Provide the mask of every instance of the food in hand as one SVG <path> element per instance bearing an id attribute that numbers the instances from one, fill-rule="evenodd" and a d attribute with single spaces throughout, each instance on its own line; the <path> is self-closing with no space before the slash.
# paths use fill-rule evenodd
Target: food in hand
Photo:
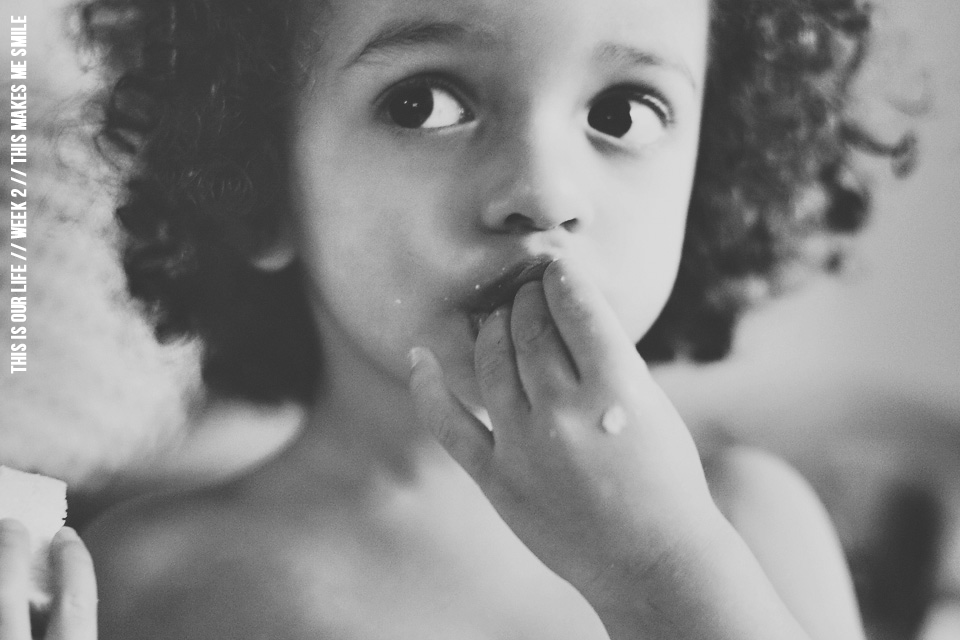
<path id="1" fill-rule="evenodd" d="M 46 608 L 51 602 L 48 554 L 52 538 L 63 525 L 66 517 L 66 484 L 60 480 L 37 474 L 23 472 L 8 467 L 0 466 L 0 519 L 12 518 L 21 522 L 29 532 L 33 583 L 29 595 L 30 603 L 39 608 Z"/>

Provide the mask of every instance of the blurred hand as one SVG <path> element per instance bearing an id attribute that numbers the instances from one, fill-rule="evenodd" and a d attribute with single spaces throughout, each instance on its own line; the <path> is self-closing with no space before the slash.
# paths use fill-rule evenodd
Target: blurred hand
<path id="1" fill-rule="evenodd" d="M 28 597 L 30 582 L 30 557 L 28 532 L 19 521 L 7 519 L 0 522 L 0 640 L 30 640 L 37 637 L 46 640 L 97 640 L 97 591 L 92 560 L 84 544 L 72 528 L 65 527 L 54 537 L 50 551 L 50 557 L 54 595 L 49 613 L 34 622 L 35 629 L 31 630 L 31 618 Z"/>

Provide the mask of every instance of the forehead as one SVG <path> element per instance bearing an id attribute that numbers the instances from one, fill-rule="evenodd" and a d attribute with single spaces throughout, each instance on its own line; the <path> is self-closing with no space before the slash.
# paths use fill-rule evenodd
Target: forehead
<path id="1" fill-rule="evenodd" d="M 320 27 L 326 59 L 342 63 L 348 62 L 372 42 L 393 36 L 395 42 L 403 40 L 406 46 L 443 44 L 453 48 L 480 49 L 530 58 L 584 51 L 595 53 L 605 45 L 621 44 L 637 50 L 669 53 L 697 74 L 705 67 L 710 0 L 323 0 L 325 5 Z"/>

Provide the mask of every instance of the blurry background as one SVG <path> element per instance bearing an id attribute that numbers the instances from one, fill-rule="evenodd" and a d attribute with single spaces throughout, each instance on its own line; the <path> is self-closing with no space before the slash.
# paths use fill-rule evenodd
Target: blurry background
<path id="1" fill-rule="evenodd" d="M 742 325 L 733 357 L 710 367 L 673 366 L 660 369 L 657 375 L 694 431 L 718 425 L 731 441 L 759 444 L 786 456 L 814 483 L 833 515 L 849 555 L 872 638 L 960 639 L 960 213 L 960 4 L 953 0 L 878 0 L 876 48 L 861 81 L 868 91 L 885 97 L 859 107 L 874 128 L 894 139 L 909 125 L 917 129 L 922 147 L 919 168 L 906 182 L 893 179 L 887 166 L 867 160 L 862 167 L 875 184 L 874 218 L 855 246 L 849 266 L 839 277 L 814 279 L 799 290 L 756 311 Z M 158 346 L 124 293 L 110 204 L 115 188 L 90 145 L 83 104 L 100 85 L 73 47 L 67 0 L 0 0 L 2 23 L 11 15 L 28 15 L 29 41 L 29 373 L 13 376 L 0 367 L 0 462 L 65 478 L 72 484 L 71 518 L 80 525 L 103 505 L 129 492 L 212 481 L 240 471 L 277 448 L 296 431 L 300 412 L 291 406 L 269 409 L 208 401 L 198 382 L 196 350 L 191 344 Z M 8 263 L 0 261 L 0 291 L 6 299 Z M 0 215 L 0 243 L 6 244 L 9 220 Z M 0 334 L 8 333 L 5 303 Z"/>

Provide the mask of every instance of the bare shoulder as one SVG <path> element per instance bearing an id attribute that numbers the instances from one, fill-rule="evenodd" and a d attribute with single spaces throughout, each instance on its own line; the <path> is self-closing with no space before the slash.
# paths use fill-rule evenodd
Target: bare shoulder
<path id="1" fill-rule="evenodd" d="M 850 575 L 835 530 L 821 501 L 808 482 L 784 460 L 762 450 L 746 447 L 728 447 L 704 459 L 704 466 L 716 504 L 751 549 L 786 604 L 813 638 L 862 638 L 863 634 Z"/>
<path id="2" fill-rule="evenodd" d="M 100 594 L 101 640 L 140 638 L 144 640 L 234 638 L 295 638 L 295 579 L 294 564 L 285 559 L 277 540 L 263 518 L 248 512 L 229 495 L 212 492 L 199 494 L 155 497 L 133 501 L 104 515 L 83 533 L 95 561 Z"/>
<path id="3" fill-rule="evenodd" d="M 733 522 L 740 521 L 746 524 L 758 519 L 765 521 L 787 517 L 802 520 L 813 517 L 826 517 L 819 500 L 807 481 L 783 459 L 761 449 L 745 446 L 728 446 L 711 453 L 704 461 L 704 466 L 714 499 L 725 516 Z"/>

